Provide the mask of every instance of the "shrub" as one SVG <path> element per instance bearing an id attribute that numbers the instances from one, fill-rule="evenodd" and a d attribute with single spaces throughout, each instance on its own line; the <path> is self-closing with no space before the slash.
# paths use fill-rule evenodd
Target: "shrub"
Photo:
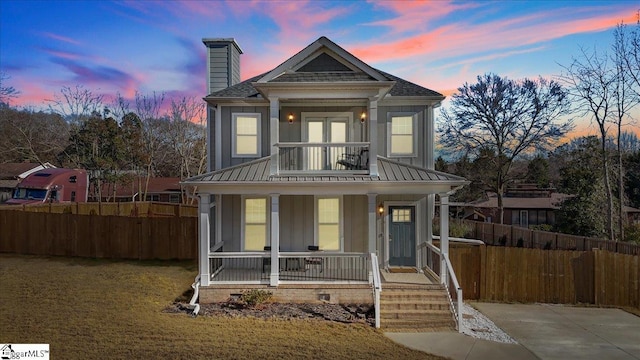
<path id="1" fill-rule="evenodd" d="M 251 290 L 247 290 L 242 292 L 239 299 L 240 301 L 250 307 L 254 307 L 258 305 L 262 304 L 270 300 L 272 296 L 271 292 L 259 289 L 253 289 Z"/>

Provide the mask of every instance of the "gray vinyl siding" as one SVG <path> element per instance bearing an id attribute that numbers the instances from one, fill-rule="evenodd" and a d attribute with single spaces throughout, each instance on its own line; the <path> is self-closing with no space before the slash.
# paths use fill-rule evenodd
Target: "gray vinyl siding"
<path id="1" fill-rule="evenodd" d="M 308 245 L 314 245 L 314 196 L 280 196 L 280 247 L 282 251 L 307 251 Z"/>
<path id="2" fill-rule="evenodd" d="M 209 46 L 209 76 L 210 92 L 215 92 L 236 84 L 240 82 L 240 55 L 234 44 L 229 43 L 213 46 Z"/>
<path id="3" fill-rule="evenodd" d="M 426 122 L 428 118 L 426 111 L 430 111 L 428 107 L 415 105 L 413 106 L 391 106 L 379 107 L 378 112 L 378 155 L 388 157 L 387 148 L 388 150 L 388 138 L 387 134 L 388 124 L 390 120 L 389 113 L 417 113 L 417 129 L 418 134 L 417 139 L 417 157 L 394 157 L 391 159 L 404 163 L 425 168 L 427 167 L 427 160 L 426 156 L 427 152 L 426 135 L 427 129 Z"/>
<path id="4" fill-rule="evenodd" d="M 226 252 L 235 252 L 242 251 L 241 246 L 241 196 L 237 195 L 222 195 L 221 218 L 222 216 L 221 226 L 222 240 L 225 241 L 223 250 Z"/>
<path id="5" fill-rule="evenodd" d="M 368 200 L 366 196 L 353 196 L 345 195 L 343 198 L 344 224 L 344 252 L 367 252 L 368 244 Z"/>
<path id="6" fill-rule="evenodd" d="M 362 106 L 327 106 L 305 107 L 289 107 L 285 106 L 280 109 L 279 132 L 279 142 L 302 142 L 302 112 L 333 112 L 352 113 L 353 120 L 349 127 L 349 141 L 356 142 L 368 142 L 368 134 L 369 118 L 363 124 L 359 121 L 360 115 L 366 108 Z M 378 109 L 378 155 L 388 157 L 388 138 L 387 133 L 390 113 L 417 113 L 417 136 L 416 141 L 417 157 L 394 157 L 393 160 L 423 168 L 427 168 L 427 130 L 428 112 L 433 110 L 426 106 L 383 106 Z M 266 157 L 270 155 L 270 115 L 268 106 L 221 106 L 222 111 L 221 118 L 222 122 L 221 135 L 222 144 L 221 149 L 222 168 L 233 166 L 254 160 L 257 158 L 232 158 L 232 113 L 261 113 L 261 157 Z M 211 109 L 210 114 L 212 121 L 209 128 L 211 142 L 210 149 L 210 158 L 211 168 L 215 170 L 215 127 L 213 122 L 214 113 Z M 287 118 L 290 113 L 295 117 L 293 123 L 289 123 Z"/>
<path id="7" fill-rule="evenodd" d="M 302 196 L 280 196 L 280 251 L 307 251 L 308 245 L 314 245 L 315 208 L 315 198 L 312 194 Z M 344 252 L 366 252 L 368 240 L 368 201 L 366 196 L 360 196 L 344 195 L 343 200 L 344 224 Z M 225 243 L 223 251 L 242 251 L 241 243 L 242 212 L 241 195 L 223 195 L 222 200 L 222 238 Z"/>

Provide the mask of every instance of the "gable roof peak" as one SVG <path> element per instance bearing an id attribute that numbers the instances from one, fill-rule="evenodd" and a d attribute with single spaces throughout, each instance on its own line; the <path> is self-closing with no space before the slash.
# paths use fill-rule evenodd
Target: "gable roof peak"
<path id="1" fill-rule="evenodd" d="M 339 61 L 350 64 L 351 66 L 368 75 L 373 79 L 380 81 L 388 81 L 387 77 L 378 71 L 353 55 L 338 45 L 325 36 L 321 37 L 269 72 L 263 77 L 256 82 L 261 83 L 265 83 L 270 81 L 284 73 L 301 65 L 308 62 L 322 53 L 328 52 Z M 323 48 L 328 50 L 324 52 Z"/>

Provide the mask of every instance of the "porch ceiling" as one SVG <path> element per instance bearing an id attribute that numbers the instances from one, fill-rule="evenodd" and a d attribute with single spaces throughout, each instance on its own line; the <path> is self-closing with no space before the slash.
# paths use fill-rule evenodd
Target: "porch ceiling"
<path id="1" fill-rule="evenodd" d="M 450 174 L 409 165 L 378 156 L 378 176 L 372 176 L 365 174 L 352 174 L 345 172 L 314 174 L 302 174 L 270 175 L 270 169 L 271 157 L 266 157 L 239 165 L 219 170 L 187 179 L 182 183 L 186 185 L 197 186 L 199 192 L 217 194 L 267 194 L 271 193 L 290 194 L 308 194 L 333 193 L 364 194 L 374 193 L 383 194 L 415 194 L 446 193 L 469 183 L 466 179 Z"/>

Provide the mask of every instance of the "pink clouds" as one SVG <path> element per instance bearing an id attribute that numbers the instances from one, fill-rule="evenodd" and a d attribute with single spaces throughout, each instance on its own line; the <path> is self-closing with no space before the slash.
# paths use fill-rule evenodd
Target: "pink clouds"
<path id="1" fill-rule="evenodd" d="M 634 13 L 630 11 L 622 11 L 617 13 L 594 16 L 587 19 L 573 19 L 565 17 L 558 13 L 541 13 L 478 24 L 466 23 L 451 23 L 417 35 L 379 43 L 356 46 L 351 50 L 355 55 L 361 57 L 366 61 L 386 61 L 411 58 L 419 56 L 429 56 L 431 60 L 458 56 L 462 56 L 489 51 L 500 51 L 510 48 L 541 43 L 573 34 L 601 31 L 611 28 L 622 20 L 628 23 L 633 20 Z M 395 20 L 403 19 L 406 15 L 400 15 L 399 17 L 383 23 L 388 26 L 400 26 L 393 31 L 404 31 L 404 23 Z"/>
<path id="2" fill-rule="evenodd" d="M 82 43 L 81 42 L 71 38 L 49 32 L 41 32 L 40 34 L 45 37 L 59 41 L 74 45 L 82 45 Z"/>
<path id="3" fill-rule="evenodd" d="M 479 4 L 469 3 L 455 3 L 451 1 L 380 1 L 374 3 L 376 7 L 392 11 L 398 15 L 390 19 L 371 22 L 366 25 L 385 26 L 391 28 L 393 33 L 413 32 L 425 30 L 431 25 L 430 22 L 434 21 L 458 11 L 479 7 Z"/>

